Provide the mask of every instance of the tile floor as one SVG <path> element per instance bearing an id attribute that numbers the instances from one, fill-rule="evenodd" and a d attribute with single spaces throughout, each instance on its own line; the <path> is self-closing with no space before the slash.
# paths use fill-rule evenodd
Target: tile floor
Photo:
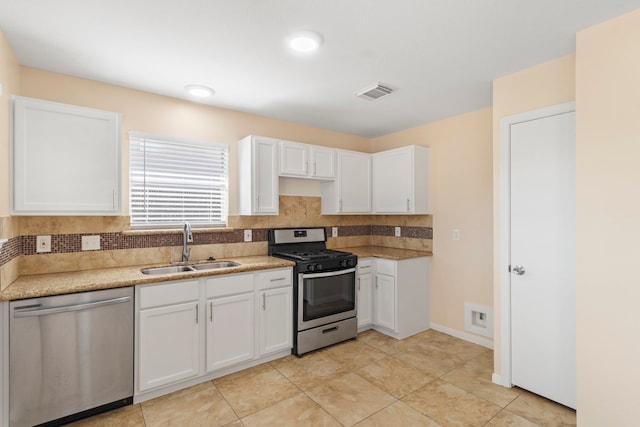
<path id="1" fill-rule="evenodd" d="M 520 389 L 507 389 L 491 383 L 493 351 L 435 331 L 431 330 L 400 341 L 374 331 L 361 332 L 357 339 L 297 358 L 290 356 L 142 403 L 117 410 L 78 422 L 74 426 L 227 426 L 231 427 L 278 426 L 403 426 L 565 426 L 576 425 L 575 411 Z"/>

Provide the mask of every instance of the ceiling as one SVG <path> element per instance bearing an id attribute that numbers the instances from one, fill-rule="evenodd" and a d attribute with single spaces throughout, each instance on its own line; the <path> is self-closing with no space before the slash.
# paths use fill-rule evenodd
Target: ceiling
<path id="1" fill-rule="evenodd" d="M 0 25 L 22 65 L 119 85 L 178 98 L 190 99 L 183 89 L 186 84 L 202 84 L 215 89 L 216 94 L 203 103 L 367 137 L 375 137 L 491 105 L 493 79 L 575 51 L 575 32 L 640 7 L 640 0 L 108 0 L 0 0 Z M 311 29 L 323 34 L 324 43 L 315 55 L 293 54 L 285 45 L 284 38 L 293 31 Z M 398 91 L 376 101 L 361 100 L 353 93 L 377 81 L 396 87 Z"/>

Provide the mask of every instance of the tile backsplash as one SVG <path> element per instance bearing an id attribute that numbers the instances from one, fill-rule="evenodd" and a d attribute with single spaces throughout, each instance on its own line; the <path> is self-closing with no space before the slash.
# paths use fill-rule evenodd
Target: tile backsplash
<path id="1" fill-rule="evenodd" d="M 131 265 L 162 263 L 179 260 L 182 246 L 182 232 L 177 230 L 130 231 L 128 217 L 10 217 L 0 218 L 2 237 L 10 239 L 0 250 L 0 288 L 4 289 L 11 282 L 20 275 L 70 271 Z M 276 216 L 229 216 L 227 229 L 193 229 L 194 242 L 190 244 L 192 260 L 267 254 L 268 229 L 282 227 L 326 227 L 327 236 L 331 236 L 332 227 L 338 227 L 338 238 L 328 237 L 327 246 L 333 248 L 368 245 L 385 246 L 432 251 L 432 219 L 430 215 L 320 215 L 320 197 L 290 196 L 280 196 L 280 214 Z M 82 251 L 81 246 L 82 236 L 100 235 L 100 250 Z M 36 235 L 51 235 L 51 253 L 36 253 Z M 244 229 L 252 229 L 252 243 L 244 242 Z M 401 237 L 394 237 L 395 227 L 401 227 Z"/>

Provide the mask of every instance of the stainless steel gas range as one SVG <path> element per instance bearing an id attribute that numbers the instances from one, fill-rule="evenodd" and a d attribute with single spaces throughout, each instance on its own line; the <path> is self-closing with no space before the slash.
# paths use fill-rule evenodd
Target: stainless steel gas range
<path id="1" fill-rule="evenodd" d="M 293 353 L 299 356 L 305 353 L 343 341 L 355 338 L 357 334 L 355 268 L 357 264 L 357 257 L 351 253 L 326 249 L 326 234 L 324 228 L 302 228 L 270 229 L 269 234 L 269 255 L 288 259 L 297 263 L 294 269 L 294 308 Z"/>

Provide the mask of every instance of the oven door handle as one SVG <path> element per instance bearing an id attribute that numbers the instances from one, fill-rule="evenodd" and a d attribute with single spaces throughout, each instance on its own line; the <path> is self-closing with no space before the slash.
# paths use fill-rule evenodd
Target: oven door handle
<path id="1" fill-rule="evenodd" d="M 338 276 L 351 273 L 355 273 L 355 268 L 348 268 L 350 269 L 346 269 L 328 272 L 320 273 L 301 273 L 300 275 L 303 279 L 318 278 L 325 277 Z"/>

